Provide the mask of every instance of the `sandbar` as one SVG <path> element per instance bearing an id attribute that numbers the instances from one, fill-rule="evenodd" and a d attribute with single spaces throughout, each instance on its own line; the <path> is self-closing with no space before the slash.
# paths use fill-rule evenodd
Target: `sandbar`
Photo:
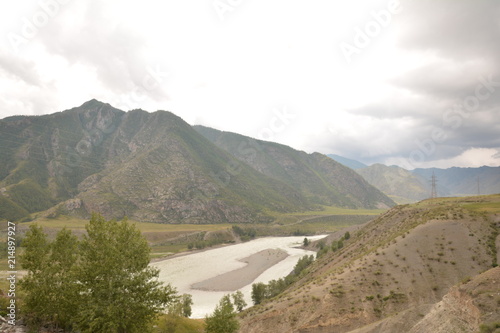
<path id="1" fill-rule="evenodd" d="M 266 249 L 261 251 L 240 260 L 242 262 L 247 263 L 247 265 L 243 267 L 214 277 L 194 284 L 190 288 L 206 291 L 227 291 L 232 292 L 247 286 L 268 269 L 288 257 L 288 253 L 286 251 L 279 249 Z"/>

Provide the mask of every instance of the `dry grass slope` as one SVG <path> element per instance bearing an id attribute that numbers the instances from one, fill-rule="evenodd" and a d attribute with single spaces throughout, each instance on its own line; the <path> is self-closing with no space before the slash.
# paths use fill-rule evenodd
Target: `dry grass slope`
<path id="1" fill-rule="evenodd" d="M 245 312 L 242 316 L 242 332 L 298 332 L 302 333 L 360 332 L 420 332 L 428 331 L 449 332 L 460 326 L 463 332 L 478 332 L 480 325 L 493 325 L 499 314 L 500 296 L 499 283 L 487 282 L 491 289 L 485 289 L 488 294 L 478 296 L 482 289 L 474 287 L 486 278 L 478 275 L 496 265 L 498 237 L 498 224 L 500 220 L 500 195 L 464 198 L 452 198 L 428 200 L 415 204 L 395 207 L 356 232 L 341 250 L 324 255 L 311 266 L 309 274 L 278 297 Z M 475 300 L 492 298 L 490 304 L 483 308 L 479 305 L 470 308 L 469 318 L 462 321 L 457 318 L 466 310 L 460 305 L 467 297 Z M 487 318 L 491 304 L 496 304 L 491 318 Z M 452 287 L 472 278 L 471 282 L 461 287 Z M 499 275 L 497 269 L 487 274 Z M 451 309 L 444 312 L 441 308 Z"/>

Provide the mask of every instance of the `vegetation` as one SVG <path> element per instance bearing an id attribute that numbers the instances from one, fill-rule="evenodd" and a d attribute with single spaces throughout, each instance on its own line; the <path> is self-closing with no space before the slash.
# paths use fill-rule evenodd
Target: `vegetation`
<path id="1" fill-rule="evenodd" d="M 251 227 L 241 227 L 233 224 L 232 229 L 235 234 L 239 236 L 242 241 L 247 241 L 255 238 L 257 233 L 255 228 Z"/>
<path id="2" fill-rule="evenodd" d="M 275 297 L 281 293 L 289 286 L 297 280 L 300 276 L 306 269 L 306 268 L 312 264 L 314 260 L 314 255 L 304 256 L 299 259 L 293 270 L 289 275 L 284 278 L 281 278 L 277 280 L 272 280 L 267 284 L 261 282 L 252 284 L 252 292 L 251 296 L 254 304 L 255 305 L 261 304 L 264 300 L 269 299 Z"/>
<path id="3" fill-rule="evenodd" d="M 26 294 L 24 302 L 24 313 L 31 326 L 37 327 L 47 325 L 57 328 L 76 329 L 82 332 L 143 332 L 165 307 L 176 299 L 175 290 L 169 286 L 163 286 L 156 279 L 160 271 L 149 267 L 149 246 L 136 227 L 125 220 L 118 222 L 113 220 L 107 221 L 99 215 L 93 215 L 86 228 L 87 233 L 80 242 L 71 232 L 64 229 L 58 233 L 55 240 L 51 242 L 41 228 L 35 225 L 31 226 L 24 241 L 26 249 L 22 257 L 22 265 L 28 272 L 19 284 Z"/>
<path id="4" fill-rule="evenodd" d="M 500 329 L 500 322 L 496 322 L 498 323 L 485 324 L 481 324 L 480 327 L 480 333 L 493 333 L 497 332 L 497 329 Z"/>
<path id="5" fill-rule="evenodd" d="M 233 298 L 233 303 L 237 311 L 240 312 L 247 306 L 247 304 L 244 299 L 244 296 L 242 292 L 238 290 L 233 294 L 231 294 L 232 300 Z"/>
<path id="6" fill-rule="evenodd" d="M 350 233 L 347 231 L 341 238 L 337 240 L 332 242 L 330 247 L 328 247 L 323 243 L 318 243 L 319 247 L 319 250 L 316 255 L 318 259 L 319 258 L 328 252 L 331 247 L 332 252 L 336 252 L 344 247 L 344 241 L 346 241 L 350 239 Z"/>
<path id="7" fill-rule="evenodd" d="M 212 315 L 206 317 L 205 322 L 206 323 L 205 330 L 206 333 L 236 333 L 239 329 L 239 323 L 236 317 L 236 313 L 230 297 L 229 295 L 225 295 L 220 301 L 216 307 Z"/>
<path id="8" fill-rule="evenodd" d="M 492 230 L 487 242 L 492 260 L 492 267 L 497 267 L 498 265 L 497 251 L 496 244 L 496 240 L 499 234 L 499 229 L 495 223 L 492 223 L 490 226 Z"/>
<path id="9" fill-rule="evenodd" d="M 183 294 L 183 295 L 175 300 L 168 306 L 167 311 L 169 315 L 189 318 L 191 316 L 192 312 L 192 307 L 193 303 L 192 296 L 189 294 Z"/>
<path id="10" fill-rule="evenodd" d="M 48 324 L 65 329 L 71 329 L 74 325 L 74 319 L 77 314 L 79 290 L 76 281 L 76 262 L 79 255 L 76 237 L 65 229 L 61 230 L 53 242 L 49 242 L 41 227 L 33 225 L 27 233 L 24 243 L 26 249 L 22 257 L 22 267 L 29 272 L 20 282 L 20 286 L 26 293 L 24 300 L 24 311 L 27 322 L 34 327 L 38 327 L 44 324 Z"/>
<path id="11" fill-rule="evenodd" d="M 200 333 L 204 331 L 204 322 L 201 320 L 190 319 L 185 317 L 174 315 L 169 314 L 165 314 L 160 316 L 155 325 L 156 326 L 153 332 L 158 333 Z"/>

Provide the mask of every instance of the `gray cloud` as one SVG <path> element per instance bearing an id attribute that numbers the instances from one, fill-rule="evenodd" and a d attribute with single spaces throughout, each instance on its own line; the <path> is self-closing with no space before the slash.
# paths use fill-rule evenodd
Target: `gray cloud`
<path id="1" fill-rule="evenodd" d="M 34 62 L 29 61 L 19 57 L 16 57 L 10 54 L 6 53 L 0 51 L 0 69 L 15 79 L 20 80 L 29 85 L 36 86 L 40 85 L 41 81 L 36 71 L 36 67 Z"/>
<path id="2" fill-rule="evenodd" d="M 146 44 L 146 40 L 144 36 L 134 33 L 129 22 L 123 22 L 115 19 L 114 13 L 110 13 L 100 1 L 90 1 L 83 3 L 72 3 L 73 8 L 66 8 L 70 11 L 78 11 L 83 13 L 84 18 L 68 26 L 64 20 L 57 20 L 51 25 L 40 31 L 40 38 L 47 49 L 50 53 L 62 56 L 71 63 L 81 63 L 89 66 L 96 71 L 99 81 L 105 85 L 110 91 L 116 94 L 130 94 L 134 88 L 143 86 L 144 77 L 148 75 L 148 68 L 155 68 L 156 63 L 150 63 L 143 54 Z M 160 89 L 147 91 L 151 98 L 167 98 L 166 94 Z"/>
<path id="3" fill-rule="evenodd" d="M 402 31 L 404 38 L 399 38 L 399 45 L 404 48 L 418 50 L 432 51 L 441 56 L 459 61 L 469 61 L 473 59 L 486 59 L 495 61 L 499 58 L 495 57 L 500 53 L 500 46 L 498 42 L 500 35 L 500 27 L 498 18 L 500 17 L 500 2 L 493 0 L 465 1 L 444 0 L 440 1 L 422 0 L 424 1 L 408 1 L 403 3 L 408 14 L 400 18 L 404 20 Z"/>
<path id="4" fill-rule="evenodd" d="M 350 111 L 351 113 L 368 116 L 379 119 L 411 119 L 414 126 L 408 136 L 401 132 L 396 137 L 398 141 L 396 152 L 373 156 L 372 144 L 364 146 L 359 142 L 344 142 L 340 145 L 332 144 L 330 148 L 346 152 L 349 157 L 354 152 L 365 161 L 383 159 L 390 157 L 408 157 L 413 150 L 418 149 L 423 142 L 432 142 L 436 151 L 425 158 L 429 161 L 455 157 L 470 148 L 494 148 L 500 146 L 500 126 L 495 125 L 500 117 L 500 44 L 500 2 L 496 1 L 413 1 L 403 2 L 404 11 L 397 20 L 398 38 L 398 45 L 403 49 L 419 53 L 431 60 L 422 66 L 400 74 L 388 81 L 394 87 L 394 93 L 378 101 Z M 482 88 L 481 92 L 490 92 L 488 98 L 481 100 L 476 108 L 468 111 L 463 108 L 464 100 L 476 97 L 476 89 L 483 81 L 493 79 L 493 92 Z M 432 141 L 432 130 L 440 130 L 446 135 L 446 139 L 438 142 Z M 462 105 L 458 112 L 453 111 L 456 104 Z"/>

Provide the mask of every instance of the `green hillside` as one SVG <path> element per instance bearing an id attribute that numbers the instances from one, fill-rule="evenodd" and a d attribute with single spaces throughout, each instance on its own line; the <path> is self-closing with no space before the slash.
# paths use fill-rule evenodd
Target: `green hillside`
<path id="1" fill-rule="evenodd" d="M 280 144 L 258 140 L 234 133 L 219 131 L 211 128 L 195 125 L 195 129 L 218 146 L 230 153 L 238 159 L 264 174 L 287 184 L 295 189 L 305 196 L 311 204 L 332 205 L 349 208 L 380 208 L 394 205 L 393 201 L 369 184 L 355 172 L 326 156 L 318 153 L 308 154 Z"/>

